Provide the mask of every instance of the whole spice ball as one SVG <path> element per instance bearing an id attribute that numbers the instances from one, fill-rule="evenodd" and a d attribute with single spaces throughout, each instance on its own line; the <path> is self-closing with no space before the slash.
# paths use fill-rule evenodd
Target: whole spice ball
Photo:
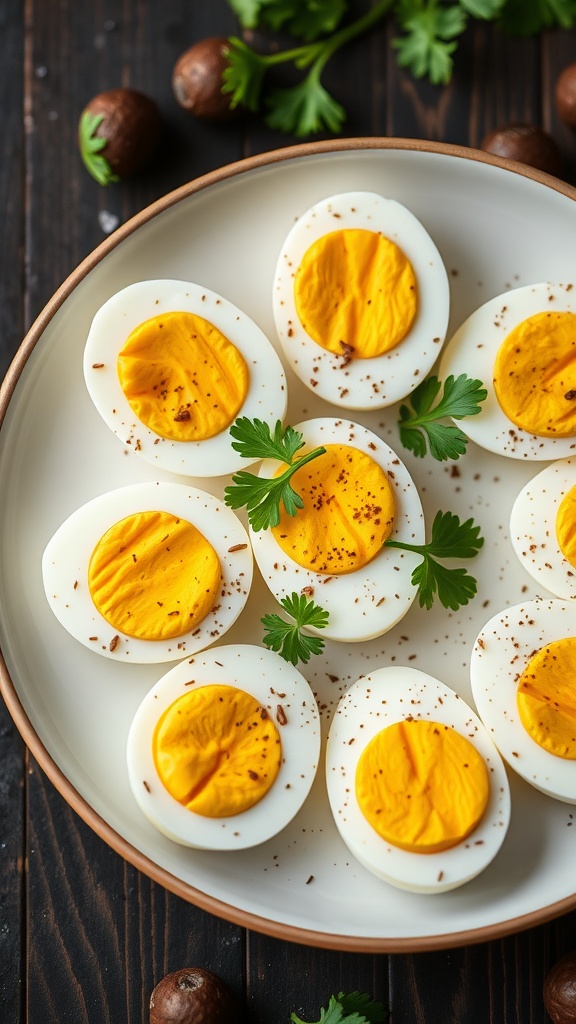
<path id="1" fill-rule="evenodd" d="M 151 98 L 136 90 L 128 88 L 116 88 L 97 94 L 87 105 L 81 115 L 79 129 L 79 141 L 82 158 L 88 170 L 102 184 L 107 184 L 111 181 L 130 176 L 140 170 L 151 158 L 160 138 L 161 130 L 161 117 L 157 105 Z"/>
<path id="2" fill-rule="evenodd" d="M 545 1009 L 554 1024 L 574 1024 L 576 1020 L 576 951 L 572 951 L 562 958 L 550 971 L 545 979 L 543 993 Z"/>
<path id="3" fill-rule="evenodd" d="M 517 123 L 513 123 L 502 127 L 486 135 L 481 144 L 481 149 L 494 155 L 515 160 L 556 176 L 560 176 L 563 171 L 563 159 L 558 146 L 554 139 L 542 129 L 534 125 Z"/>
<path id="4" fill-rule="evenodd" d="M 172 87 L 178 104 L 199 119 L 219 121 L 231 118 L 238 110 L 230 107 L 230 95 L 222 92 L 223 72 L 229 66 L 227 57 L 229 45 L 226 37 L 217 36 L 207 38 L 197 43 L 181 55 L 174 68 L 172 78 Z"/>
<path id="5" fill-rule="evenodd" d="M 557 79 L 555 90 L 555 98 L 557 110 L 560 117 L 568 124 L 572 126 L 576 126 L 576 64 L 571 64 L 564 69 Z"/>
<path id="6" fill-rule="evenodd" d="M 150 1001 L 150 1024 L 240 1024 L 241 1019 L 239 1005 L 231 991 L 219 977 L 210 971 L 200 968 L 185 968 L 165 976 L 153 990 Z"/>

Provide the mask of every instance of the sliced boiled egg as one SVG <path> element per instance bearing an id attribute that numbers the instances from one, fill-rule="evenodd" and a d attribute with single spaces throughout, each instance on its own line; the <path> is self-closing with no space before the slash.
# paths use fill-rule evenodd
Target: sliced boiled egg
<path id="1" fill-rule="evenodd" d="M 510 517 L 510 536 L 513 547 L 521 563 L 536 581 L 559 598 L 576 598 L 576 457 L 556 461 L 543 470 L 525 485 L 515 500 Z"/>
<path id="2" fill-rule="evenodd" d="M 355 682 L 340 700 L 330 726 L 326 755 L 326 775 L 330 807 L 340 835 L 354 856 L 372 873 L 399 888 L 425 893 L 439 893 L 464 884 L 483 871 L 498 853 L 506 834 L 510 818 L 510 795 L 505 769 L 499 755 L 478 717 L 458 694 L 428 674 L 406 667 L 386 667 L 375 671 Z"/>
<path id="3" fill-rule="evenodd" d="M 576 673 L 576 607 L 571 601 L 538 599 L 513 606 L 498 613 L 487 622 L 474 644 L 471 662 L 471 685 L 478 712 L 502 756 L 516 773 L 532 786 L 550 796 L 569 803 L 576 803 L 576 690 L 574 684 Z"/>
<path id="4" fill-rule="evenodd" d="M 300 809 L 310 791 L 320 760 L 320 732 L 318 707 L 309 685 L 299 671 L 272 651 L 252 645 L 232 645 L 212 648 L 181 663 L 166 674 L 145 697 L 135 715 L 128 735 L 127 754 L 130 784 L 137 803 L 154 826 L 171 839 L 186 846 L 212 850 L 239 850 L 265 842 L 285 827 Z"/>
<path id="5" fill-rule="evenodd" d="M 538 283 L 509 291 L 490 300 L 474 312 L 457 330 L 446 347 L 440 366 L 440 376 L 467 374 L 482 381 L 489 393 L 478 414 L 458 421 L 459 427 L 477 444 L 494 453 L 518 459 L 547 460 L 562 458 L 576 452 L 576 295 L 571 284 Z"/>
<path id="6" fill-rule="evenodd" d="M 388 538 L 411 544 L 424 544 L 424 517 L 418 493 L 408 471 L 395 452 L 374 433 L 350 421 L 320 418 L 299 423 L 295 426 L 306 442 L 299 455 L 321 446 L 327 451 L 296 471 L 291 484 L 305 504 L 293 518 L 282 509 L 279 526 L 251 534 L 254 555 L 265 581 L 278 601 L 294 592 L 306 594 L 329 613 L 329 623 L 321 632 L 322 637 L 351 642 L 375 638 L 393 627 L 408 611 L 416 595 L 410 576 L 420 559 L 417 554 L 382 546 Z M 264 460 L 259 474 L 270 478 L 284 467 L 274 460 Z"/>
<path id="7" fill-rule="evenodd" d="M 117 661 L 152 663 L 176 660 L 216 642 L 232 625 L 244 607 L 251 587 L 253 563 L 248 535 L 234 513 L 211 494 L 180 484 L 154 482 L 132 485 L 98 496 L 74 512 L 57 530 L 44 551 L 42 566 L 44 589 L 53 612 L 70 634 L 94 652 Z"/>
<path id="8" fill-rule="evenodd" d="M 436 246 L 419 220 L 400 203 L 374 193 L 355 191 L 325 198 L 299 217 L 286 238 L 278 260 L 273 289 L 273 309 L 279 339 L 292 369 L 309 389 L 331 403 L 347 409 L 375 409 L 387 406 L 408 395 L 430 370 L 444 341 L 449 315 L 449 287 L 446 271 Z"/>
<path id="9" fill-rule="evenodd" d="M 228 429 L 238 415 L 260 419 L 272 425 L 284 416 L 287 401 L 285 376 L 279 357 L 263 332 L 249 317 L 223 297 L 196 284 L 175 280 L 155 280 L 134 283 L 111 297 L 96 313 L 87 339 L 84 356 L 84 374 L 89 393 L 102 418 L 123 443 L 153 465 L 178 474 L 211 477 L 232 473 L 247 462 L 233 450 Z"/>

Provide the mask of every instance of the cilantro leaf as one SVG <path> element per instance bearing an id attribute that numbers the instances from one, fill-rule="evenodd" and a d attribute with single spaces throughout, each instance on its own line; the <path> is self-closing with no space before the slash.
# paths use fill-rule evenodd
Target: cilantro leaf
<path id="1" fill-rule="evenodd" d="M 388 1014 L 381 1002 L 374 1000 L 366 993 L 355 991 L 349 994 L 339 993 L 338 998 L 345 1013 L 349 1014 L 354 1011 L 362 1013 L 369 1024 L 381 1024 L 387 1019 Z"/>
<path id="2" fill-rule="evenodd" d="M 307 626 L 321 629 L 326 627 L 330 614 L 304 595 L 294 592 L 280 601 L 281 605 L 294 621 L 288 622 L 277 614 L 267 614 L 260 619 L 266 630 L 263 641 L 266 646 L 277 652 L 286 660 L 296 666 L 299 660 L 306 664 L 312 655 L 321 653 L 324 648 L 324 641 L 321 637 L 310 636 L 301 632 L 302 628 Z"/>
<path id="3" fill-rule="evenodd" d="M 496 18 L 499 14 L 506 0 L 460 0 L 460 3 L 467 13 L 480 20 L 491 20 Z"/>
<path id="4" fill-rule="evenodd" d="M 290 88 L 272 90 L 268 102 L 270 112 L 266 119 L 267 124 L 272 128 L 301 137 L 320 132 L 326 129 L 336 134 L 340 131 L 346 116 L 344 108 L 324 89 L 314 68 L 300 83 Z"/>
<path id="5" fill-rule="evenodd" d="M 408 68 L 416 78 L 427 76 L 433 84 L 446 84 L 451 78 L 453 66 L 451 55 L 457 48 L 456 38 L 465 30 L 468 15 L 458 3 L 447 7 L 442 5 L 441 0 L 400 0 L 396 17 L 405 34 L 394 41 L 393 45 L 398 52 L 397 60 L 400 66 Z"/>
<path id="6" fill-rule="evenodd" d="M 236 14 L 243 28 L 267 27 L 276 32 L 284 30 L 296 37 L 309 41 L 323 35 L 331 33 L 335 30 L 347 7 L 346 0 L 230 0 L 230 5 Z"/>
<path id="7" fill-rule="evenodd" d="M 235 440 L 232 444 L 233 449 L 244 457 L 257 459 L 272 458 L 291 464 L 294 456 L 304 445 L 303 435 L 289 426 L 284 429 L 280 420 L 275 423 L 273 435 L 268 424 L 257 418 L 239 417 L 230 428 L 230 433 Z"/>
<path id="8" fill-rule="evenodd" d="M 504 31 L 512 35 L 525 36 L 535 35 L 544 30 L 556 27 L 567 29 L 572 28 L 576 22 L 576 0 L 532 0 L 528 3 L 524 0 L 506 0 L 499 18 L 499 23 Z"/>
<path id="9" fill-rule="evenodd" d="M 480 380 L 469 378 L 465 373 L 456 378 L 452 374 L 446 379 L 440 400 L 434 404 L 443 385 L 435 375 L 425 379 L 412 393 L 409 399 L 412 409 L 405 404 L 400 407 L 399 431 L 401 443 L 419 457 L 423 457 L 427 451 L 427 441 L 432 456 L 439 461 L 450 459 L 457 460 L 466 450 L 467 438 L 458 427 L 437 422 L 446 416 L 457 420 L 478 414 L 481 410 L 480 403 L 486 399 L 487 392 Z"/>
<path id="10" fill-rule="evenodd" d="M 109 162 L 101 153 L 107 143 L 107 139 L 96 135 L 97 130 L 104 119 L 104 114 L 93 114 L 85 109 L 79 121 L 78 138 L 81 157 L 86 168 L 99 184 L 104 186 L 120 180 L 118 176 L 112 172 Z"/>
<path id="11" fill-rule="evenodd" d="M 386 1020 L 388 1015 L 382 1003 L 371 999 L 369 995 L 358 992 L 354 992 L 348 995 L 340 992 L 337 998 L 332 996 L 326 1009 L 321 1008 L 319 1021 L 313 1024 L 380 1024 Z M 293 1024 L 306 1024 L 293 1012 L 290 1019 Z"/>
<path id="12" fill-rule="evenodd" d="M 231 94 L 230 105 L 232 109 L 240 104 L 250 111 L 257 111 L 260 103 L 260 98 L 264 77 L 267 67 L 266 59 L 258 54 L 241 39 L 231 36 L 228 40 L 227 66 L 222 73 L 222 93 Z"/>
<path id="13" fill-rule="evenodd" d="M 445 513 L 438 511 L 433 522 L 430 542 L 422 545 L 414 545 L 387 539 L 385 546 L 411 551 L 421 555 L 423 560 L 413 571 L 411 579 L 413 585 L 417 588 L 420 606 L 431 608 L 436 594 L 444 608 L 455 610 L 468 603 L 477 591 L 477 582 L 463 567 L 447 568 L 437 561 L 438 558 L 473 558 L 483 545 L 484 539 L 480 535 L 480 529 L 471 518 L 462 523 L 457 515 L 450 512 Z"/>
<path id="14" fill-rule="evenodd" d="M 303 436 L 291 427 L 283 429 L 280 421 L 276 423 L 273 435 L 267 423 L 257 419 L 252 420 L 241 416 L 230 428 L 230 433 L 236 439 L 231 446 L 244 457 L 255 459 L 273 458 L 288 464 L 284 472 L 270 478 L 241 470 L 232 477 L 232 484 L 224 489 L 224 503 L 234 509 L 246 507 L 250 524 L 255 532 L 277 526 L 280 521 L 282 504 L 288 515 L 293 516 L 303 507 L 302 499 L 292 486 L 291 479 L 297 470 L 326 451 L 323 447 L 316 448 L 302 456 L 295 458 L 296 454 L 304 445 Z"/>

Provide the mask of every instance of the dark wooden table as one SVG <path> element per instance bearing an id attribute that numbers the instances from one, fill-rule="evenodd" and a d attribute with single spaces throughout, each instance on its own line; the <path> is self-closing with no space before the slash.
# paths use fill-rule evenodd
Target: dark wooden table
<path id="1" fill-rule="evenodd" d="M 140 874 L 103 843 L 63 801 L 24 746 L 6 710 L 0 712 L 0 1021 L 4 1024 L 147 1024 L 150 992 L 165 973 L 190 964 L 209 967 L 222 976 L 244 1001 L 251 1024 L 284 1024 L 293 1010 L 314 1020 L 332 992 L 366 989 L 390 1007 L 392 1024 L 540 1024 L 546 1020 L 541 985 L 549 966 L 576 944 L 576 912 L 517 935 L 467 948 L 405 955 L 339 953 L 291 944 L 250 932 L 189 905 Z M 0 0 L 1 261 L 0 294 L 0 370 L 4 372 L 31 322 L 66 276 L 103 239 L 102 214 L 114 215 L 120 223 L 171 189 L 221 165 L 298 141 L 268 130 L 255 118 L 222 127 L 195 122 L 175 104 L 170 85 L 171 69 L 182 50 L 205 36 L 239 31 L 226 0 L 116 3 L 112 0 Z M 393 29 L 385 24 L 341 53 L 329 67 L 326 80 L 349 112 L 344 134 L 352 136 L 404 136 L 477 146 L 487 131 L 509 121 L 535 122 L 553 133 L 567 158 L 566 179 L 574 181 L 576 140 L 554 112 L 553 93 L 557 73 L 576 55 L 576 32 L 556 31 L 534 39 L 505 39 L 490 25 L 475 23 L 461 39 L 453 82 L 444 89 L 415 81 L 397 68 L 390 46 Z M 84 171 L 76 147 L 77 116 L 92 94 L 119 85 L 132 85 L 156 98 L 166 124 L 161 149 L 148 170 L 130 181 L 103 190 Z M 358 0 L 351 7 L 360 14 L 370 3 Z"/>

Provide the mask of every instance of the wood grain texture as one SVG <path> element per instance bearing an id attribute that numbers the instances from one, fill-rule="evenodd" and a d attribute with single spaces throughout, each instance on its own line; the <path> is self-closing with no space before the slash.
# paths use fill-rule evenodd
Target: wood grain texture
<path id="1" fill-rule="evenodd" d="M 342 953 L 307 948 L 248 932 L 184 903 L 122 861 L 70 809 L 26 752 L 4 708 L 0 717 L 0 1009 L 1 1024 L 147 1024 L 150 992 L 165 973 L 194 964 L 215 970 L 243 1000 L 250 1024 L 285 1024 L 292 1010 L 313 1021 L 332 993 L 364 988 L 391 1008 L 393 1024 L 546 1024 L 541 992 L 547 968 L 576 944 L 576 914 L 503 940 L 446 952 L 394 956 Z M 174 102 L 170 81 L 174 61 L 189 45 L 206 36 L 238 31 L 226 0 L 208 3 L 94 0 L 81 4 L 65 0 L 4 0 L 0 7 L 3 59 L 0 75 L 0 122 L 4 153 L 0 174 L 2 274 L 0 278 L 0 370 L 4 371 L 26 328 L 72 269 L 105 237 L 107 219 L 123 222 L 161 195 L 217 166 L 299 141 L 266 128 L 256 116 L 219 126 L 196 122 Z M 575 180 L 576 135 L 559 121 L 552 102 L 556 76 L 575 54 L 576 33 L 553 32 L 537 40 L 507 39 L 490 25 L 472 24 L 460 42 L 454 79 L 445 89 L 416 81 L 397 66 L 392 49 L 395 29 L 388 23 L 378 26 L 367 39 L 355 41 L 328 66 L 325 82 L 348 112 L 343 135 L 415 137 L 478 146 L 488 130 L 514 119 L 539 123 L 554 133 L 567 157 L 567 180 Z M 151 166 L 136 178 L 104 191 L 84 171 L 76 146 L 77 121 L 84 106 L 93 94 L 122 84 L 146 91 L 159 104 L 164 124 L 163 141 Z M 369 6 L 364 0 L 353 0 L 351 10 L 358 14 Z"/>

